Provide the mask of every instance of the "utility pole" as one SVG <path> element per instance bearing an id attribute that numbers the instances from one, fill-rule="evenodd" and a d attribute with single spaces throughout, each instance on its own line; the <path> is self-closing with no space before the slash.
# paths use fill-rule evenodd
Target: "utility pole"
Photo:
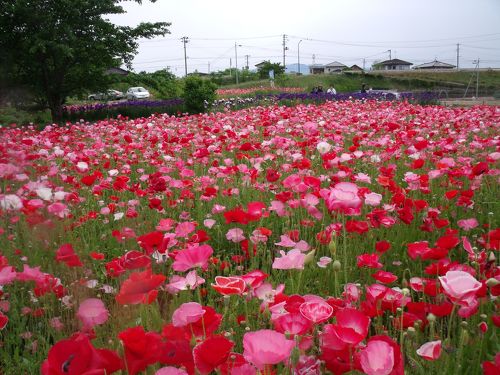
<path id="1" fill-rule="evenodd" d="M 232 60 L 230 57 L 229 61 L 230 59 L 230 65 L 229 74 L 231 78 L 232 75 Z"/>
<path id="2" fill-rule="evenodd" d="M 236 70 L 235 74 L 236 78 L 236 84 L 237 86 L 239 82 L 238 81 L 238 68 L 237 51 L 237 44 L 235 41 L 235 66 Z"/>
<path id="3" fill-rule="evenodd" d="M 479 64 L 480 60 L 478 57 L 478 59 L 473 61 L 474 65 L 475 63 L 476 65 L 472 74 L 469 81 L 467 86 L 463 97 L 465 98 L 467 94 L 469 88 L 473 78 L 474 78 L 474 74 L 476 74 L 476 98 L 478 97 L 479 79 Z"/>
<path id="4" fill-rule="evenodd" d="M 185 69 L 185 76 L 187 76 L 187 62 L 186 47 L 186 43 L 188 43 L 188 37 L 185 36 L 181 38 L 182 43 L 183 41 L 184 47 L 184 51 Z"/>
<path id="5" fill-rule="evenodd" d="M 477 61 L 476 70 L 477 68 L 476 83 L 476 100 L 479 96 L 478 97 L 479 81 L 479 66 L 480 60 L 478 57 Z"/>
<path id="6" fill-rule="evenodd" d="M 315 65 L 315 54 L 313 54 L 312 57 L 312 64 Z"/>
<path id="7" fill-rule="evenodd" d="M 249 59 L 250 55 L 245 55 L 246 61 L 246 69 L 249 70 Z"/>
<path id="8" fill-rule="evenodd" d="M 210 74 L 210 62 L 208 62 L 208 74 Z"/>
<path id="9" fill-rule="evenodd" d="M 283 44 L 282 42 L 283 48 L 283 66 L 286 73 L 286 50 L 288 50 L 288 47 L 286 47 L 287 37 L 287 35 L 285 34 L 283 34 Z"/>
<path id="10" fill-rule="evenodd" d="M 300 73 L 301 66 L 300 68 L 300 44 L 302 41 L 301 39 L 298 43 L 297 47 L 298 55 L 298 73 L 300 76 L 301 71 Z"/>
<path id="11" fill-rule="evenodd" d="M 392 60 L 392 50 L 390 49 L 388 50 L 389 54 L 389 60 Z"/>
<path id="12" fill-rule="evenodd" d="M 363 58 L 363 70 L 365 70 L 365 58 Z"/>
<path id="13" fill-rule="evenodd" d="M 457 54 L 456 58 L 457 62 L 456 65 L 456 69 L 459 70 L 459 48 L 460 44 L 458 42 L 457 44 L 457 51 L 456 49 Z"/>

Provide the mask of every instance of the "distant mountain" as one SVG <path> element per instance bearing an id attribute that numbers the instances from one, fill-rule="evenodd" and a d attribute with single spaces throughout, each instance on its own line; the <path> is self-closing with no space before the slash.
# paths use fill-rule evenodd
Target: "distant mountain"
<path id="1" fill-rule="evenodd" d="M 287 64 L 286 67 L 286 73 L 297 73 L 298 71 L 298 64 L 296 63 L 294 64 Z M 309 73 L 309 66 L 305 64 L 300 64 L 300 73 L 304 75 L 308 75 Z"/>

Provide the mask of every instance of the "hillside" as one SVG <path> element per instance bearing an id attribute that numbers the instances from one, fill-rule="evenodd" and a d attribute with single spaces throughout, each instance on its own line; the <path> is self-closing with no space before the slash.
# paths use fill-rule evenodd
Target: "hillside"
<path id="1" fill-rule="evenodd" d="M 276 80 L 276 85 L 282 87 L 300 87 L 309 92 L 313 87 L 321 85 L 325 89 L 333 85 L 340 92 L 359 90 L 363 83 L 374 89 L 393 89 L 401 91 L 419 91 L 423 90 L 442 91 L 444 96 L 457 97 L 463 96 L 469 82 L 472 78 L 467 97 L 475 95 L 476 76 L 472 77 L 472 71 L 433 72 L 410 71 L 406 72 L 378 72 L 332 74 L 299 76 L 295 75 L 287 75 Z M 500 70 L 488 70 L 479 72 L 479 96 L 500 96 Z M 238 86 L 234 85 L 224 86 L 224 88 L 245 88 L 265 86 L 269 86 L 269 80 L 262 80 L 242 83 Z"/>

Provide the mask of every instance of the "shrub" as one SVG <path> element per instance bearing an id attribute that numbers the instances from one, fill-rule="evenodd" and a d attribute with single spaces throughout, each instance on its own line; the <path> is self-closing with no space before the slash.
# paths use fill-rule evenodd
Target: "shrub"
<path id="1" fill-rule="evenodd" d="M 216 98 L 216 94 L 217 86 L 213 83 L 207 80 L 202 79 L 196 76 L 190 76 L 185 79 L 184 93 L 183 97 L 186 111 L 192 114 L 202 113 L 210 106 Z"/>

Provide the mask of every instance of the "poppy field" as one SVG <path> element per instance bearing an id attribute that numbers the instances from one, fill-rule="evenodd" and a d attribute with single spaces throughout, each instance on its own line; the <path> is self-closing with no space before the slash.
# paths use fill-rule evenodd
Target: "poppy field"
<path id="1" fill-rule="evenodd" d="M 180 117 L 165 114 L 131 120 L 123 117 L 93 123 L 82 121 L 62 127 L 0 129 L 0 374 L 100 374 L 222 374 L 238 375 L 303 374 L 500 374 L 500 346 L 497 333 L 500 325 L 499 210 L 500 108 L 492 106 L 461 107 L 421 106 L 403 101 L 347 100 L 287 107 L 278 105 Z"/>

